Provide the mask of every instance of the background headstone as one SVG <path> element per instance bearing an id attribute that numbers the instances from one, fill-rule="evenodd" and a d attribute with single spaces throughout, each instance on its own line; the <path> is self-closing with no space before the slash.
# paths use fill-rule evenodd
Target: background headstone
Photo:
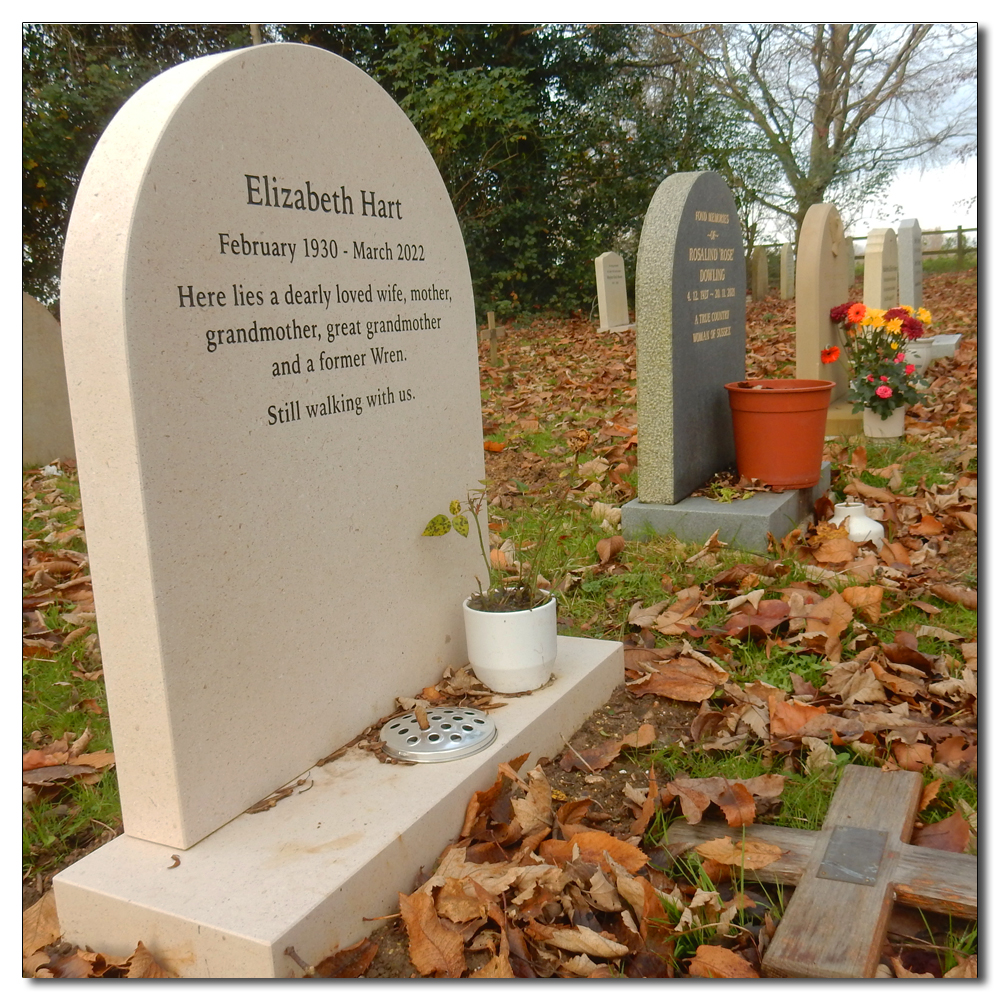
<path id="1" fill-rule="evenodd" d="M 922 232 L 918 219 L 907 219 L 900 222 L 897 232 L 897 246 L 899 273 L 899 303 L 911 306 L 915 309 L 922 307 L 923 266 L 922 261 Z"/>
<path id="2" fill-rule="evenodd" d="M 623 258 L 615 252 L 604 252 L 594 260 L 595 266 L 599 316 L 598 332 L 621 330 L 627 329 L 630 325 L 627 294 L 627 285 Z"/>
<path id="3" fill-rule="evenodd" d="M 350 63 L 314 47 L 281 44 L 212 55 L 173 67 L 143 87 L 114 118 L 91 157 L 76 197 L 64 255 L 62 313 L 69 387 L 125 828 L 130 836 L 185 849 L 393 710 L 395 699 L 436 681 L 446 666 L 466 663 L 460 605 L 482 568 L 472 540 L 421 538 L 425 522 L 484 478 L 474 307 L 463 239 L 445 186 L 419 134 L 381 87 Z"/>
<path id="4" fill-rule="evenodd" d="M 689 172 L 668 176 L 657 188 L 646 214 L 639 243 L 636 282 L 638 423 L 639 429 L 639 502 L 675 504 L 735 461 L 730 408 L 725 384 L 745 377 L 745 344 L 746 274 L 742 233 L 733 197 L 722 178 L 714 172 Z"/>
<path id="5" fill-rule="evenodd" d="M 751 256 L 751 293 L 753 301 L 760 301 L 766 298 L 768 293 L 768 261 L 766 247 L 755 247 Z"/>
<path id="6" fill-rule="evenodd" d="M 795 250 L 792 243 L 784 243 L 780 250 L 779 266 L 780 274 L 780 296 L 782 300 L 787 300 L 795 297 Z"/>
<path id="7" fill-rule="evenodd" d="M 874 309 L 891 309 L 899 305 L 899 274 L 897 241 L 895 232 L 890 228 L 878 228 L 870 231 L 867 238 L 864 262 L 863 302 L 868 307 Z"/>
<path id="8" fill-rule="evenodd" d="M 60 325 L 48 309 L 28 293 L 22 292 L 22 461 L 24 466 L 41 466 L 58 459 L 75 459 L 75 448 L 66 381 Z"/>
<path id="9" fill-rule="evenodd" d="M 823 365 L 820 353 L 823 348 L 835 344 L 843 345 L 842 331 L 829 318 L 830 309 L 846 301 L 850 285 L 848 277 L 848 261 L 854 262 L 838 211 L 833 204 L 819 203 L 808 208 L 800 231 L 796 269 L 796 379 L 827 379 L 837 383 L 831 395 L 833 401 L 843 398 L 847 391 L 847 376 L 845 368 L 838 363 Z"/>

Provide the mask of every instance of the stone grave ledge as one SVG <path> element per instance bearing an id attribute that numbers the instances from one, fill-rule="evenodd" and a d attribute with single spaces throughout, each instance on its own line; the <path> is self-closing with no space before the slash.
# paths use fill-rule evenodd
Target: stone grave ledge
<path id="1" fill-rule="evenodd" d="M 619 642 L 560 636 L 553 682 L 530 695 L 512 699 L 491 714 L 499 732 L 494 743 L 476 755 L 445 763 L 386 766 L 365 750 L 352 749 L 337 760 L 307 773 L 312 784 L 263 813 L 242 814 L 186 851 L 122 835 L 55 877 L 55 899 L 64 939 L 110 955 L 129 955 L 140 939 L 162 965 L 183 978 L 289 978 L 302 971 L 284 952 L 290 946 L 309 965 L 356 943 L 381 925 L 375 918 L 398 912 L 398 892 L 413 892 L 416 874 L 430 875 L 439 853 L 458 836 L 471 794 L 495 783 L 498 765 L 526 752 L 531 754 L 522 774 L 541 756 L 552 756 L 624 680 L 623 646 Z"/>
<path id="2" fill-rule="evenodd" d="M 930 356 L 930 360 L 934 360 L 942 357 L 954 357 L 960 342 L 962 338 L 962 334 L 940 334 L 928 338 L 931 342 L 932 346 Z"/>
<path id="3" fill-rule="evenodd" d="M 751 552 L 766 553 L 768 549 L 768 532 L 777 540 L 812 517 L 814 502 L 830 488 L 831 464 L 826 460 L 822 465 L 820 481 L 815 487 L 781 492 L 758 492 L 748 499 L 723 502 L 704 497 L 688 497 L 676 504 L 643 503 L 634 499 L 623 506 L 621 522 L 623 536 L 628 540 L 640 540 L 671 534 L 686 542 L 704 542 L 718 529 L 718 539 L 736 548 Z"/>

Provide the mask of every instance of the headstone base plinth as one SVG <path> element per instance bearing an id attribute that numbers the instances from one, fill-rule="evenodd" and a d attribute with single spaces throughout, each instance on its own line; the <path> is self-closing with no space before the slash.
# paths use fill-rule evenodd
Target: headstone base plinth
<path id="1" fill-rule="evenodd" d="M 863 433 L 863 416 L 862 412 L 852 413 L 853 403 L 846 400 L 838 400 L 829 406 L 825 433 L 825 437 L 835 437 L 845 435 L 849 436 Z"/>
<path id="2" fill-rule="evenodd" d="M 756 492 L 750 499 L 722 502 L 703 497 L 688 497 L 676 504 L 642 503 L 635 499 L 623 506 L 621 524 L 623 536 L 628 540 L 639 540 L 671 534 L 686 542 L 705 542 L 718 528 L 719 540 L 741 550 L 764 553 L 768 552 L 768 534 L 779 540 L 811 517 L 815 501 L 827 491 L 830 485 L 831 465 L 824 461 L 819 482 L 815 487 L 781 492 Z"/>
<path id="3" fill-rule="evenodd" d="M 607 333 L 618 334 L 636 330 L 636 323 L 631 323 L 626 325 L 611 327 L 597 327 L 597 333 Z"/>
<path id="4" fill-rule="evenodd" d="M 408 766 L 382 764 L 371 753 L 355 748 L 324 767 L 311 769 L 303 786 L 264 813 L 245 813 L 185 851 L 122 835 L 54 877 L 56 903 L 63 939 L 106 954 L 129 955 L 140 939 L 162 966 L 183 978 L 290 978 L 302 971 L 285 952 L 290 945 L 306 964 L 313 964 L 371 934 L 381 917 L 398 912 L 398 892 L 410 893 L 419 871 L 428 877 L 439 854 L 459 833 L 471 794 L 494 783 L 499 765 L 521 754 L 532 754 L 522 774 L 541 756 L 552 755 L 625 679 L 621 643 L 560 636 L 553 682 L 528 696 L 510 699 L 491 715 L 499 731 L 496 740 L 481 753 L 451 762 Z"/>

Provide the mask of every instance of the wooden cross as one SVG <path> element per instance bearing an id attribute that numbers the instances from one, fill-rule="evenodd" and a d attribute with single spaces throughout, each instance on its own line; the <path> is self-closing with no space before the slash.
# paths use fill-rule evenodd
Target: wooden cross
<path id="1" fill-rule="evenodd" d="M 975 919 L 977 915 L 977 857 L 908 844 L 920 802 L 922 786 L 920 774 L 907 771 L 884 772 L 874 767 L 847 765 L 821 831 L 807 831 L 755 824 L 742 828 L 745 837 L 780 847 L 784 852 L 779 860 L 747 874 L 760 881 L 797 885 L 762 962 L 765 976 L 791 978 L 874 978 L 893 901 L 932 911 Z M 691 847 L 725 835 L 737 840 L 738 832 L 723 823 L 707 822 L 691 825 L 682 820 L 670 825 L 667 844 Z"/>

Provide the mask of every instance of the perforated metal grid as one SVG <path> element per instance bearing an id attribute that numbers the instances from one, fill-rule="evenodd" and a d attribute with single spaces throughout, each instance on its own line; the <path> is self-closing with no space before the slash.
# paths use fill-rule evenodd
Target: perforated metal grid
<path id="1" fill-rule="evenodd" d="M 428 729 L 421 730 L 415 713 L 411 712 L 392 720 L 384 725 L 380 732 L 384 753 L 399 760 L 431 763 L 462 759 L 484 750 L 495 741 L 497 733 L 494 721 L 481 711 L 475 709 L 450 707 L 427 710 Z"/>

